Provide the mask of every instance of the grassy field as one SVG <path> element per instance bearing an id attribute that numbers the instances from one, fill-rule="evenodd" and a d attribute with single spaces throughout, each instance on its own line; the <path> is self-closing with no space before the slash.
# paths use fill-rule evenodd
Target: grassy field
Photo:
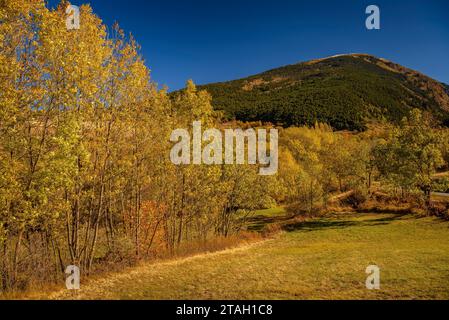
<path id="1" fill-rule="evenodd" d="M 331 218 L 325 218 L 303 223 L 289 225 L 285 232 L 272 239 L 234 249 L 192 257 L 170 262 L 144 265 L 120 274 L 112 274 L 104 278 L 83 283 L 80 291 L 75 297 L 65 290 L 54 294 L 49 298 L 110 299 L 423 299 L 449 299 L 449 223 L 435 218 L 418 218 L 408 215 L 378 214 L 350 214 Z M 371 264 L 379 265 L 381 272 L 381 290 L 367 290 L 365 286 L 365 268 Z M 280 209 L 260 212 L 256 215 L 265 219 L 282 219 L 283 213 Z"/>

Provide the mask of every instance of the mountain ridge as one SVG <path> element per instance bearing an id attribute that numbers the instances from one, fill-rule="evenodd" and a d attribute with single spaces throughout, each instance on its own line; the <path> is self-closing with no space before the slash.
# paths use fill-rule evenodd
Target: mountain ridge
<path id="1" fill-rule="evenodd" d="M 383 119 L 397 122 L 413 108 L 420 108 L 433 114 L 438 121 L 449 123 L 449 86 L 416 71 L 386 59 L 366 54 L 353 54 L 336 55 L 279 67 L 249 77 L 228 81 L 201 85 L 197 88 L 207 90 L 213 97 L 212 103 L 215 109 L 223 112 L 226 119 L 235 119 L 243 121 L 260 121 L 276 123 L 284 126 L 299 125 L 312 125 L 316 122 L 325 122 L 338 129 L 363 130 L 369 121 Z"/>

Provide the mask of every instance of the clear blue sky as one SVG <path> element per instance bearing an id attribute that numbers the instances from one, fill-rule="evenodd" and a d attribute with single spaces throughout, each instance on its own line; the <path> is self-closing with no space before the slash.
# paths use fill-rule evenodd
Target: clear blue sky
<path id="1" fill-rule="evenodd" d="M 90 3 L 96 13 L 110 26 L 116 20 L 126 32 L 131 32 L 142 46 L 142 54 L 152 72 L 152 78 L 160 85 L 167 85 L 171 91 L 183 87 L 187 79 L 192 79 L 198 84 L 236 79 L 288 64 L 341 53 L 367 53 L 386 58 L 403 65 L 422 72 L 442 82 L 449 83 L 449 0 L 340 0 L 316 0 L 312 1 L 298 0 L 192 0 L 188 1 L 152 0 L 72 0 L 72 4 Z M 381 30 L 368 31 L 365 27 L 365 8 L 371 4 L 379 5 L 381 12 Z M 50 0 L 50 5 L 54 6 L 57 0 Z"/>

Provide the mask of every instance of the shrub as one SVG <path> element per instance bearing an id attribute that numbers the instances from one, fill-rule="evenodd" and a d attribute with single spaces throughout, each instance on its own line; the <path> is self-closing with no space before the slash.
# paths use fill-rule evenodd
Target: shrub
<path id="1" fill-rule="evenodd" d="M 429 208 L 428 210 L 428 214 L 434 216 L 440 217 L 444 217 L 447 215 L 448 209 L 448 205 L 444 203 L 434 202 L 433 202 Z"/>
<path id="2" fill-rule="evenodd" d="M 350 205 L 355 208 L 357 208 L 368 200 L 368 196 L 366 192 L 361 190 L 355 190 L 346 200 L 345 198 L 345 203 L 349 204 Z"/>

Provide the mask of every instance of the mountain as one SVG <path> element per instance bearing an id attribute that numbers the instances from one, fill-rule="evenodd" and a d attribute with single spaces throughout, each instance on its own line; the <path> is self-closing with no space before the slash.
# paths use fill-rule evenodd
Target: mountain
<path id="1" fill-rule="evenodd" d="M 256 121 L 271 122 L 285 126 L 298 125 L 312 125 L 316 122 L 325 122 L 337 129 L 363 130 L 368 122 L 383 119 L 390 121 L 398 121 L 413 108 L 419 108 L 431 112 L 438 120 L 449 124 L 449 86 L 441 83 L 418 72 L 387 60 L 364 54 L 349 54 L 336 56 L 285 66 L 242 79 L 199 86 L 200 89 L 206 89 L 212 96 L 214 109 L 223 111 L 226 118 L 244 121 Z"/>

